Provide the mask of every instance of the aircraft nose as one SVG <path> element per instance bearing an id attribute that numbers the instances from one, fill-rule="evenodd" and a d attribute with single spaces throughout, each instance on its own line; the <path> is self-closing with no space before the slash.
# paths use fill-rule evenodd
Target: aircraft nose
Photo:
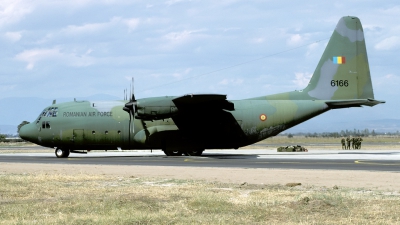
<path id="1" fill-rule="evenodd" d="M 36 132 L 36 129 L 33 124 L 26 124 L 20 128 L 19 135 L 21 138 L 27 141 L 34 142 L 35 138 L 34 136 Z"/>

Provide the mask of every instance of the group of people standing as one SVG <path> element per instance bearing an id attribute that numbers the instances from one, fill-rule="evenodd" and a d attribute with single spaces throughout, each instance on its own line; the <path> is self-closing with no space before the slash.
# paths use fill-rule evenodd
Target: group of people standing
<path id="1" fill-rule="evenodd" d="M 346 150 L 347 149 L 361 149 L 361 144 L 363 140 L 361 137 L 351 137 L 353 138 L 347 137 L 346 140 L 343 136 L 341 140 L 342 145 L 342 149 Z"/>

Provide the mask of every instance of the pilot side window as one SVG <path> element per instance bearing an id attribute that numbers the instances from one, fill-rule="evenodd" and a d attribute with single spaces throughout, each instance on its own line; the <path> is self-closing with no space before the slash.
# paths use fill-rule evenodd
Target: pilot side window
<path id="1" fill-rule="evenodd" d="M 58 107 L 55 107 L 53 110 L 53 117 L 57 117 L 58 111 Z"/>

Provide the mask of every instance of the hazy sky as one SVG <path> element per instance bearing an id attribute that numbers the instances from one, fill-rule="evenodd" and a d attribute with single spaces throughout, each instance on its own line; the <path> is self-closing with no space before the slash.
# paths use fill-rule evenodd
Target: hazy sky
<path id="1" fill-rule="evenodd" d="M 129 88 L 131 76 L 135 77 L 135 92 L 137 98 L 165 95 L 181 95 L 189 93 L 215 93 L 228 94 L 228 99 L 240 99 L 301 89 L 306 86 L 339 19 L 348 15 L 360 17 L 364 28 L 373 84 L 376 99 L 386 100 L 387 104 L 366 112 L 378 118 L 399 118 L 400 80 L 400 3 L 396 1 L 317 1 L 307 0 L 299 1 L 221 0 L 217 1 L 181 0 L 151 1 L 129 0 L 0 0 L 0 79 L 0 98 L 27 96 L 45 98 L 83 97 L 101 93 L 123 98 L 123 89 Z"/>

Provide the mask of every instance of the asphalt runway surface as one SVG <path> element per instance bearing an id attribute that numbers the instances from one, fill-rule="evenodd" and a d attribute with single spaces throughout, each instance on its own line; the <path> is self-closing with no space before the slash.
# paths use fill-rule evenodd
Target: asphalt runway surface
<path id="1" fill-rule="evenodd" d="M 152 153 L 149 151 L 125 152 L 102 152 L 96 151 L 85 154 L 77 154 L 71 153 L 70 158 L 56 158 L 54 153 L 33 153 L 13 153 L 0 153 L 0 162 L 13 163 L 67 164 L 98 165 L 124 165 L 147 166 L 164 166 L 187 167 L 253 168 L 290 169 L 336 170 L 353 170 L 376 171 L 389 171 L 396 172 L 400 171 L 400 150 L 378 150 L 374 151 L 370 150 L 344 150 L 340 151 L 330 150 L 311 150 L 307 152 L 279 153 L 274 150 L 267 150 L 211 150 L 205 151 L 201 157 L 181 156 L 167 157 L 160 151 L 155 151 Z"/>

